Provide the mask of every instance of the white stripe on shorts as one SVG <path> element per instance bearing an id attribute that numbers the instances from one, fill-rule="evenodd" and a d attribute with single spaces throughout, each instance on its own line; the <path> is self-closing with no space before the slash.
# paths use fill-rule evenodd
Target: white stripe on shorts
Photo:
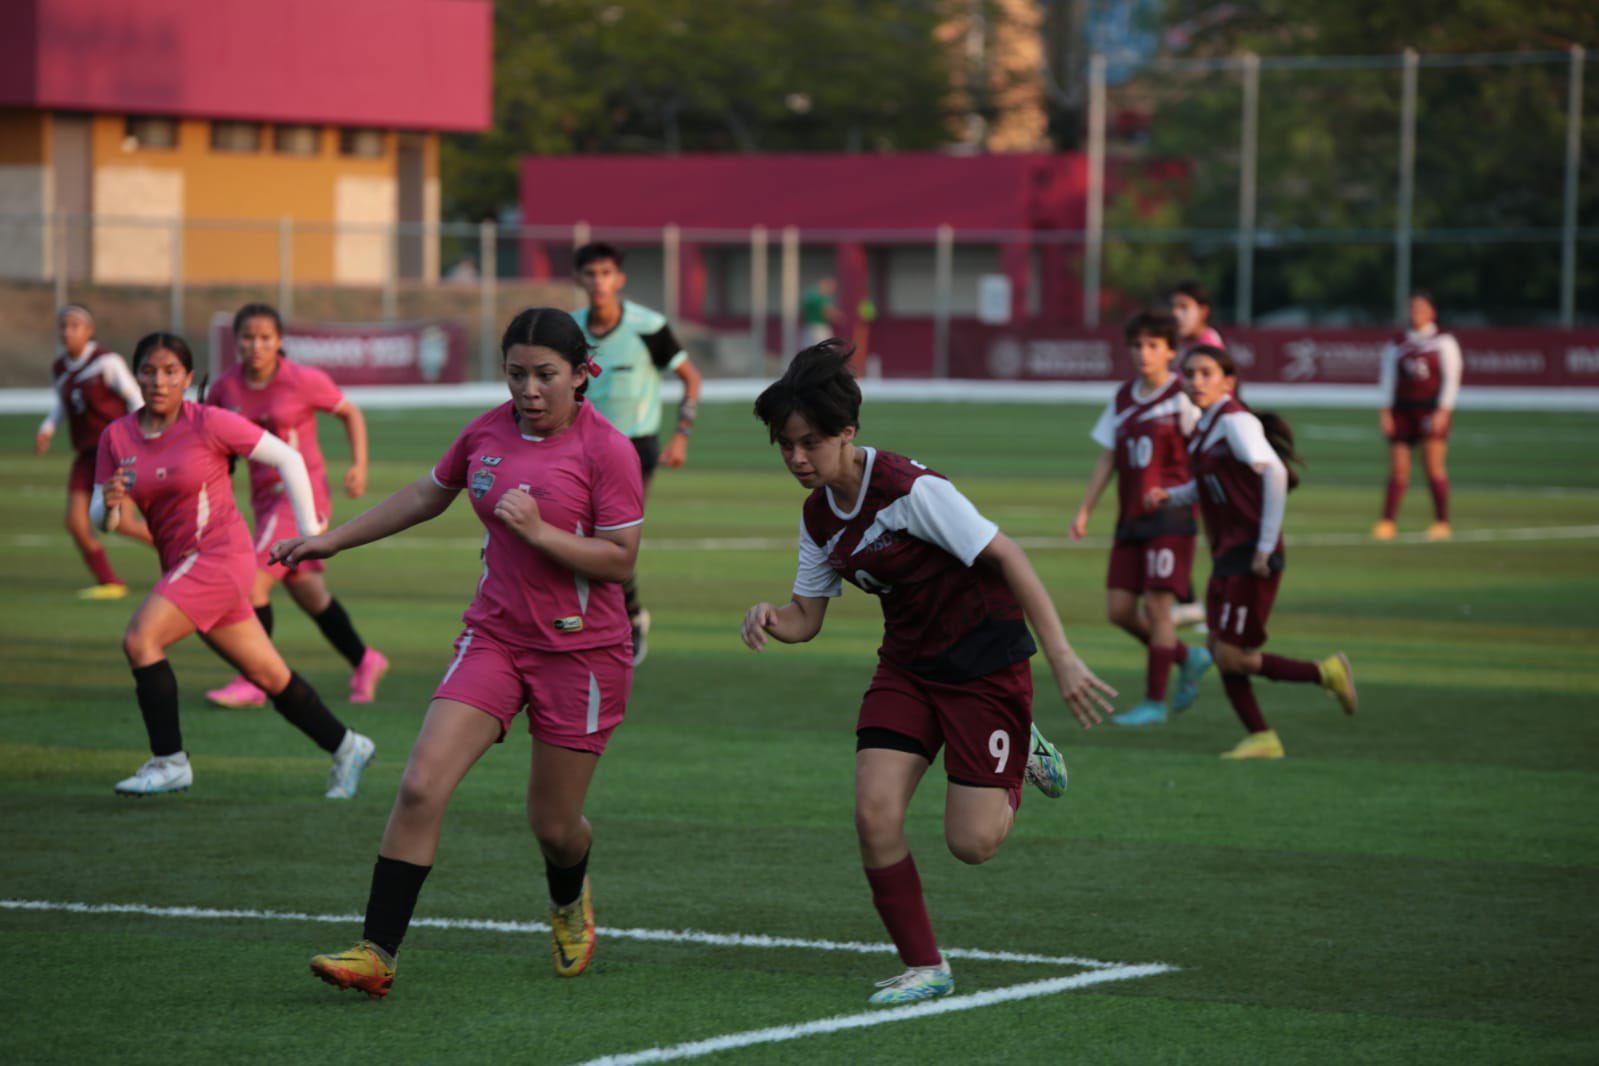
<path id="1" fill-rule="evenodd" d="M 596 677 L 591 671 L 589 688 L 586 733 L 591 734 L 597 732 L 599 724 L 599 713 L 601 702 L 601 691 Z"/>
<path id="2" fill-rule="evenodd" d="M 464 632 L 457 650 L 457 654 L 441 680 L 440 685 L 447 683 L 462 661 L 469 647 L 473 636 L 472 631 L 469 626 Z"/>
<path id="3" fill-rule="evenodd" d="M 275 532 L 278 519 L 278 514 L 275 509 L 268 518 L 266 523 L 262 527 L 262 531 L 254 549 L 259 553 L 266 550 L 272 542 L 272 537 Z"/>
<path id="4" fill-rule="evenodd" d="M 169 582 L 176 582 L 190 570 L 198 560 L 198 551 L 185 557 L 173 570 L 166 578 Z"/>

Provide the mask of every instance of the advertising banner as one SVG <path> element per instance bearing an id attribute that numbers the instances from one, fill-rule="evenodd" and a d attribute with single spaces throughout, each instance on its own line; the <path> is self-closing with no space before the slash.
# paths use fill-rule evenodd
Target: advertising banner
<path id="1" fill-rule="evenodd" d="M 283 340 L 285 355 L 297 362 L 324 370 L 340 385 L 428 385 L 466 381 L 466 329 L 461 324 L 443 319 L 379 324 L 337 324 L 287 323 Z M 236 364 L 231 316 L 220 314 L 213 318 L 211 332 L 212 367 L 217 373 Z"/>

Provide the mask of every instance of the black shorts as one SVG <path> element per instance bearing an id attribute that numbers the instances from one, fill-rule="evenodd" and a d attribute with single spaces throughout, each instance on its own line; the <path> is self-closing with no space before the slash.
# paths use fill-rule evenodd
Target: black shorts
<path id="1" fill-rule="evenodd" d="M 649 481 L 658 464 L 660 455 L 660 448 L 658 436 L 653 435 L 630 438 L 640 460 L 642 475 L 645 482 Z"/>

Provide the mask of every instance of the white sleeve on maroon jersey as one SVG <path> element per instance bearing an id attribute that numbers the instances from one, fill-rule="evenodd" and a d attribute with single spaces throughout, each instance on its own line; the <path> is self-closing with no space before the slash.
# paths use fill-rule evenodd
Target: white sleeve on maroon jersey
<path id="1" fill-rule="evenodd" d="M 55 394 L 52 409 L 40 425 L 39 432 L 53 434 L 57 426 L 65 414 L 61 392 L 58 386 L 53 390 Z"/>
<path id="2" fill-rule="evenodd" d="M 1383 350 L 1380 356 L 1379 384 L 1382 407 L 1392 407 L 1395 402 L 1395 393 L 1399 355 L 1399 345 L 1390 342 Z"/>
<path id="3" fill-rule="evenodd" d="M 1180 391 L 1177 395 L 1179 427 L 1184 438 L 1190 437 L 1203 413 L 1200 409 L 1185 392 Z"/>
<path id="4" fill-rule="evenodd" d="M 826 551 L 814 542 L 805 527 L 802 519 L 799 533 L 797 570 L 793 590 L 795 596 L 811 598 L 828 598 L 840 596 L 842 592 L 842 577 L 828 565 Z"/>
<path id="5" fill-rule="evenodd" d="M 1437 344 L 1440 360 L 1442 384 L 1439 400 L 1439 408 L 1452 411 L 1456 405 L 1463 371 L 1463 358 L 1460 346 L 1456 338 L 1451 334 L 1445 334 L 1439 337 Z"/>
<path id="6" fill-rule="evenodd" d="M 919 539 L 937 545 L 969 567 L 999 532 L 997 525 L 983 516 L 971 502 L 950 482 L 942 477 L 922 476 L 915 481 L 907 494 L 879 513 L 879 519 L 889 518 L 888 512 L 895 511 L 893 524 Z"/>
<path id="7" fill-rule="evenodd" d="M 1198 501 L 1197 481 L 1190 481 L 1168 489 L 1165 506 L 1174 507 L 1184 507 L 1191 506 Z"/>
<path id="8" fill-rule="evenodd" d="M 302 535 L 313 535 L 322 531 L 321 519 L 317 513 L 311 484 L 303 456 L 286 442 L 269 432 L 263 432 L 259 441 L 248 457 L 250 461 L 274 467 L 278 471 L 290 500 L 297 524 Z"/>
<path id="9" fill-rule="evenodd" d="M 1116 446 L 1116 401 L 1114 395 L 1104 409 L 1093 427 L 1090 434 L 1091 438 L 1104 449 L 1113 450 Z"/>
<path id="10" fill-rule="evenodd" d="M 101 376 L 106 384 L 123 398 L 130 412 L 140 410 L 143 405 L 142 393 L 126 362 L 119 354 L 107 353 L 99 358 Z"/>
<path id="11" fill-rule="evenodd" d="M 1257 551 L 1269 552 L 1273 550 L 1281 533 L 1286 506 L 1288 480 L 1286 467 L 1267 439 L 1259 418 L 1249 412 L 1239 412 L 1222 417 L 1223 427 L 1229 447 L 1235 458 L 1253 469 L 1263 477 L 1262 515 L 1257 544 Z"/>

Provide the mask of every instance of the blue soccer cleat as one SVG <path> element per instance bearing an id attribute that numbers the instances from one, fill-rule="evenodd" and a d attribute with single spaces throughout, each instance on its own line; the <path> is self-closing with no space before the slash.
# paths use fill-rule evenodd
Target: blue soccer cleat
<path id="1" fill-rule="evenodd" d="M 1199 692 L 1198 684 L 1203 675 L 1213 664 L 1213 657 L 1206 647 L 1190 646 L 1186 660 L 1179 667 L 1179 677 L 1171 702 L 1173 710 L 1180 713 L 1187 710 L 1196 702 Z"/>
<path id="2" fill-rule="evenodd" d="M 1115 724 L 1123 726 L 1143 726 L 1164 724 L 1168 718 L 1168 709 L 1162 701 L 1145 700 L 1129 710 L 1112 715 L 1110 721 Z"/>

